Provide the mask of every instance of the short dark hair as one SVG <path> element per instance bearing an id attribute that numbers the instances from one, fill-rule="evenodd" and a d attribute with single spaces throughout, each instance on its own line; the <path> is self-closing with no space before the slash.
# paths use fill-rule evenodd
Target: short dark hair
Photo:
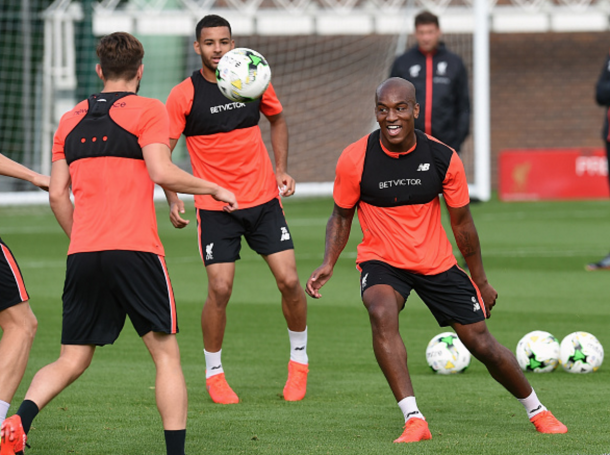
<path id="1" fill-rule="evenodd" d="M 129 33 L 123 32 L 116 32 L 102 37 L 97 47 L 96 52 L 100 62 L 101 69 L 105 79 L 113 80 L 120 79 L 131 80 L 136 77 L 137 71 L 142 63 L 144 52 L 143 46 L 139 40 Z"/>
<path id="2" fill-rule="evenodd" d="M 201 35 L 201 31 L 203 28 L 228 27 L 231 36 L 232 33 L 230 23 L 222 17 L 217 15 L 211 14 L 212 15 L 207 15 L 200 20 L 196 27 L 196 40 L 199 41 Z"/>
<path id="3" fill-rule="evenodd" d="M 438 16 L 428 11 L 421 11 L 415 18 L 415 27 L 422 25 L 433 24 L 440 28 Z"/>

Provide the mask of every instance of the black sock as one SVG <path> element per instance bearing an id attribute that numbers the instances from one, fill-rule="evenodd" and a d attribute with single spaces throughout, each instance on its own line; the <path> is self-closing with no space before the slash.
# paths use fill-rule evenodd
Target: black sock
<path id="1" fill-rule="evenodd" d="M 16 414 L 21 417 L 23 427 L 26 434 L 28 434 L 32 423 L 34 419 L 39 412 L 39 408 L 33 401 L 29 400 L 24 400 L 21 404 Z"/>
<path id="2" fill-rule="evenodd" d="M 167 451 L 167 455 L 185 455 L 185 443 L 186 429 L 181 430 L 164 430 Z"/>

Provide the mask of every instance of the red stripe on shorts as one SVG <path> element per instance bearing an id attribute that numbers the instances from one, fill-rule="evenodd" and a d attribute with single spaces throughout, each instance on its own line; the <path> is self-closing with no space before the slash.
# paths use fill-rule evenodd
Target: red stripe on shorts
<path id="1" fill-rule="evenodd" d="M 23 302 L 28 301 L 29 297 L 26 290 L 24 282 L 16 262 L 9 249 L 4 245 L 0 243 L 0 247 L 5 258 L 14 277 L 16 285 L 17 285 L 20 297 Z"/>
<path id="2" fill-rule="evenodd" d="M 177 332 L 176 304 L 170 279 L 166 264 L 164 258 L 161 256 L 156 256 L 158 257 L 165 277 L 168 295 L 168 302 L 170 306 L 171 329 L 171 333 L 174 334 Z"/>
<path id="3" fill-rule="evenodd" d="M 471 282 L 475 290 L 476 290 L 477 296 L 481 304 L 481 308 L 483 312 L 485 319 L 489 318 L 488 317 L 488 313 L 486 307 L 486 306 L 482 297 L 479 289 L 475 282 L 472 279 L 468 273 L 466 273 L 458 264 L 458 268 L 464 272 Z"/>
<path id="4" fill-rule="evenodd" d="M 205 264 L 204 258 L 203 256 L 203 252 L 201 240 L 201 220 L 199 210 L 196 210 L 197 214 L 197 226 L 198 242 L 198 246 L 201 259 L 204 263 Z"/>

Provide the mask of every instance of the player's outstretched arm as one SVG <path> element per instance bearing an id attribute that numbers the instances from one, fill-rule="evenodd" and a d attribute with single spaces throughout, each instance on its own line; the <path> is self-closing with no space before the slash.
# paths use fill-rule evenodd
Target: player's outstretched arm
<path id="1" fill-rule="evenodd" d="M 235 211 L 238 207 L 236 199 L 233 193 L 223 188 L 216 184 L 195 177 L 179 168 L 171 161 L 170 150 L 165 144 L 157 143 L 145 145 L 142 149 L 147 168 L 150 176 L 153 181 L 165 189 L 178 193 L 192 194 L 197 195 L 211 195 L 214 199 L 227 203 L 223 210 L 229 212 Z"/>
<path id="2" fill-rule="evenodd" d="M 0 175 L 16 178 L 27 181 L 48 192 L 49 188 L 50 177 L 38 173 L 31 170 L 25 166 L 12 160 L 4 155 L 0 154 Z"/>
<path id="3" fill-rule="evenodd" d="M 457 208 L 447 206 L 450 215 L 451 225 L 456 241 L 457 245 L 467 264 L 473 280 L 479 289 L 487 310 L 487 317 L 490 317 L 490 312 L 495 304 L 498 295 L 494 288 L 489 284 L 483 266 L 479 237 L 470 210 L 469 205 Z"/>
<path id="4" fill-rule="evenodd" d="M 175 228 L 181 229 L 187 226 L 190 222 L 190 220 L 182 218 L 181 214 L 185 214 L 185 209 L 184 202 L 179 198 L 177 193 L 163 188 L 164 192 L 170 208 L 170 221 Z M 170 139 L 170 150 L 172 154 L 178 141 L 178 139 Z"/>
<path id="5" fill-rule="evenodd" d="M 71 179 L 69 171 L 69 167 L 65 159 L 61 159 L 52 163 L 51 176 L 49 191 L 49 199 L 51 208 L 58 222 L 66 234 L 70 239 L 73 223 L 73 215 L 74 209 L 70 197 L 70 191 Z"/>
<path id="6" fill-rule="evenodd" d="M 295 181 L 287 172 L 288 146 L 288 128 L 283 112 L 279 114 L 267 117 L 270 123 L 270 127 L 271 141 L 274 154 L 276 169 L 275 173 L 278 186 L 280 189 L 280 194 L 285 197 L 293 195 L 295 191 Z"/>
<path id="7" fill-rule="evenodd" d="M 335 204 L 332 214 L 327 224 L 326 233 L 325 251 L 323 264 L 316 269 L 311 275 L 306 284 L 306 291 L 311 297 L 318 298 L 322 297 L 319 291 L 324 284 L 329 281 L 332 276 L 334 267 L 349 238 L 353 217 L 355 212 L 355 208 L 347 209 L 342 208 Z"/>

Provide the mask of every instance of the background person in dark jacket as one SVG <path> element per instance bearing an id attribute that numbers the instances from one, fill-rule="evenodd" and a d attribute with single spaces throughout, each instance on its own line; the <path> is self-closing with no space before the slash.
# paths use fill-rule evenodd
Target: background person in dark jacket
<path id="1" fill-rule="evenodd" d="M 610 54 L 607 54 L 606 59 L 596 86 L 596 100 L 599 105 L 606 107 L 605 117 L 603 129 L 603 137 L 605 141 L 608 161 L 610 164 L 610 134 L 609 127 L 610 105 Z M 610 270 L 610 253 L 606 257 L 602 258 L 599 262 L 587 264 L 585 268 L 590 271 L 595 270 Z"/>
<path id="2" fill-rule="evenodd" d="M 415 122 L 416 128 L 440 140 L 459 152 L 462 144 L 469 134 L 470 120 L 470 105 L 467 72 L 462 60 L 459 56 L 447 50 L 441 40 L 441 33 L 438 17 L 426 10 L 415 17 L 415 37 L 418 44 L 396 59 L 391 70 L 390 77 L 401 77 L 411 82 L 415 86 L 421 111 L 419 117 Z"/>

